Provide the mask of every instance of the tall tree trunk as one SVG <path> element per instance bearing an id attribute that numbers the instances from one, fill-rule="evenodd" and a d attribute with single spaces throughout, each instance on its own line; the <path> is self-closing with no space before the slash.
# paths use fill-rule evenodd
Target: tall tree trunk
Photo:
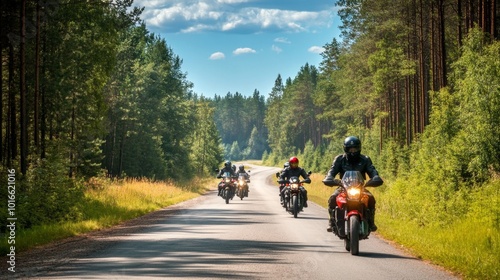
<path id="1" fill-rule="evenodd" d="M 422 100 L 425 95 L 427 90 L 426 83 L 426 74 L 425 67 L 426 69 L 425 56 L 425 50 L 424 41 L 425 33 L 424 28 L 425 28 L 423 4 L 421 0 L 420 3 L 420 15 L 419 38 L 419 58 L 418 56 L 419 62 L 419 99 L 417 99 L 419 103 L 419 110 L 415 112 L 419 115 L 419 126 L 418 131 L 423 132 L 424 122 L 423 113 L 422 115 L 423 104 Z"/>
<path id="2" fill-rule="evenodd" d="M 44 85 L 41 89 L 41 111 L 40 134 L 40 157 L 45 159 L 46 155 L 46 145 L 47 123 L 47 109 L 48 105 L 47 103 L 45 86 Z M 43 39 L 43 52 L 44 56 L 42 56 L 43 61 L 41 62 L 42 67 L 41 72 L 42 70 L 42 77 L 44 77 L 46 72 L 45 63 L 46 45 L 47 47 L 46 40 L 46 36 L 44 36 Z"/>
<path id="3" fill-rule="evenodd" d="M 20 111 L 21 132 L 20 139 L 20 154 L 21 173 L 26 175 L 27 169 L 27 156 L 28 152 L 27 129 L 27 119 L 26 96 L 26 83 L 25 79 L 26 73 L 25 52 L 26 30 L 26 0 L 22 0 L 21 4 L 20 19 L 20 31 L 21 35 L 20 46 Z"/>
<path id="4" fill-rule="evenodd" d="M 3 120 L 4 122 L 3 115 L 3 96 L 4 98 L 3 89 L 3 47 L 4 46 L 0 45 L 0 164 L 4 164 L 3 159 L 4 161 L 4 155 L 3 134 Z M 2 9 L 0 9 L 0 14 L 2 14 Z M 2 7 L 0 4 L 0 8 Z"/>
<path id="5" fill-rule="evenodd" d="M 14 55 L 15 57 L 14 51 L 13 42 L 10 42 L 9 49 L 9 86 L 9 107 L 8 111 L 9 115 L 9 127 L 7 135 L 8 139 L 8 161 L 7 163 L 10 168 L 12 160 L 17 159 L 17 129 L 16 106 L 15 96 L 14 75 Z"/>
<path id="6" fill-rule="evenodd" d="M 490 26 L 491 40 L 493 41 L 496 37 L 496 8 L 496 0 L 491 0 L 490 10 Z"/>
<path id="7" fill-rule="evenodd" d="M 442 88 L 447 86 L 447 69 L 446 62 L 447 54 L 446 56 L 445 33 L 445 29 L 444 0 L 439 0 L 438 9 L 439 31 L 439 35 L 440 57 L 440 62 L 439 60 L 441 71 L 440 70 L 441 75 L 440 80 L 441 82 L 440 87 Z"/>
<path id="8" fill-rule="evenodd" d="M 34 133 L 34 141 L 35 149 L 38 156 L 40 151 L 39 138 L 39 107 L 40 85 L 40 32 L 41 28 L 40 27 L 41 23 L 40 18 L 40 0 L 38 0 L 36 7 L 36 32 L 35 55 L 35 77 L 34 100 L 34 117 L 33 115 L 34 127 L 33 129 Z"/>
<path id="9" fill-rule="evenodd" d="M 462 35 L 463 30 L 462 25 L 463 25 L 463 21 L 462 4 L 462 0 L 457 0 L 457 7 L 458 25 L 457 29 L 458 41 L 459 47 L 461 47 L 462 46 L 463 34 Z"/>
<path id="10" fill-rule="evenodd" d="M 72 178 L 75 172 L 76 166 L 75 161 L 75 157 L 74 153 L 76 149 L 75 140 L 75 133 L 76 119 L 75 121 L 76 115 L 75 110 L 76 98 L 74 90 L 73 91 L 73 100 L 71 118 L 71 129 L 70 136 L 71 140 L 70 155 L 70 162 L 69 177 Z"/>

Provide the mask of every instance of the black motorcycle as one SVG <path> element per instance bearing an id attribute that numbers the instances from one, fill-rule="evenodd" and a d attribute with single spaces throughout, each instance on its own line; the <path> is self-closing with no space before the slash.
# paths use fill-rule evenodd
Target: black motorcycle
<path id="1" fill-rule="evenodd" d="M 248 197 L 248 182 L 250 181 L 245 173 L 239 173 L 238 176 L 237 185 L 237 189 L 236 194 L 242 201 L 244 197 Z"/>
<path id="2" fill-rule="evenodd" d="M 305 199 L 300 189 L 303 185 L 304 181 L 300 181 L 297 176 L 293 176 L 287 181 L 281 181 L 278 183 L 282 183 L 285 185 L 283 191 L 284 197 L 283 201 L 284 205 L 286 211 L 294 216 L 294 218 L 297 218 L 299 212 L 303 211 L 304 206 L 305 202 Z"/>

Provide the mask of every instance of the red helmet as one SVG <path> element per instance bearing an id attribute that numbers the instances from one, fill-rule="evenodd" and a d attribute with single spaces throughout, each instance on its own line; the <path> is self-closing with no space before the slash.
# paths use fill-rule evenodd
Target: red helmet
<path id="1" fill-rule="evenodd" d="M 289 159 L 290 168 L 298 168 L 299 164 L 299 161 L 297 157 L 294 156 Z"/>

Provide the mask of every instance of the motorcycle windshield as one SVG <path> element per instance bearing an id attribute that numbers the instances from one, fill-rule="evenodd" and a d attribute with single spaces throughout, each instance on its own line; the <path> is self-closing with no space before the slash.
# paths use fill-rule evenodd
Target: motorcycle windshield
<path id="1" fill-rule="evenodd" d="M 346 171 L 343 176 L 341 182 L 342 180 L 342 185 L 346 188 L 363 186 L 364 184 L 364 178 L 360 171 Z"/>
<path id="2" fill-rule="evenodd" d="M 299 178 L 296 176 L 292 176 L 289 180 L 290 184 L 295 183 L 299 184 L 297 183 L 299 183 Z"/>
<path id="3" fill-rule="evenodd" d="M 232 177 L 231 176 L 231 173 L 229 172 L 224 172 L 224 173 L 223 177 L 228 178 Z"/>

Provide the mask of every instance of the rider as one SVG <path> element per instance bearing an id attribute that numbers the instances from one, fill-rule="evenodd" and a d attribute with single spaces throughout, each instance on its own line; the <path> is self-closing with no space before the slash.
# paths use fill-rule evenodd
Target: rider
<path id="1" fill-rule="evenodd" d="M 284 194 L 283 189 L 285 186 L 285 184 L 281 184 L 279 185 L 279 189 L 280 203 L 284 206 L 285 206 L 284 203 Z M 283 169 L 280 173 L 284 172 L 284 170 L 290 166 L 289 162 L 287 160 L 284 164 Z"/>
<path id="2" fill-rule="evenodd" d="M 304 179 L 303 182 L 308 184 L 311 183 L 311 179 L 310 179 L 308 174 L 303 168 L 299 167 L 299 161 L 297 157 L 294 156 L 289 159 L 289 167 L 285 168 L 281 173 L 279 177 L 279 181 L 285 181 L 290 179 L 291 177 L 295 176 L 300 177 L 301 175 Z M 307 190 L 302 186 L 300 186 L 300 190 L 304 198 L 304 207 L 308 207 L 307 200 L 308 200 L 307 195 Z"/>
<path id="3" fill-rule="evenodd" d="M 337 156 L 335 158 L 330 169 L 322 182 L 326 185 L 332 186 L 327 182 L 332 182 L 337 174 L 340 174 L 341 179 L 346 171 L 360 171 L 365 178 L 367 173 L 374 183 L 372 186 L 379 186 L 383 184 L 383 180 L 379 177 L 378 172 L 369 157 L 361 154 L 361 142 L 357 137 L 349 136 L 344 141 L 343 147 L 345 153 Z M 368 220 L 371 231 L 376 231 L 377 227 L 374 222 L 375 216 L 375 197 L 367 190 L 364 191 L 369 196 L 368 205 Z M 333 231 L 332 224 L 333 214 L 336 204 L 336 199 L 342 189 L 339 186 L 330 197 L 328 201 L 328 211 L 330 216 L 329 223 L 327 230 L 329 232 Z"/>
<path id="4" fill-rule="evenodd" d="M 244 170 L 244 166 L 243 165 L 239 165 L 238 170 L 238 176 L 243 175 L 246 180 L 247 183 L 251 182 L 250 181 L 250 174 L 249 174 Z M 248 192 L 250 191 L 249 188 L 248 184 L 246 184 L 246 191 Z M 246 196 L 248 196 L 247 193 Z"/>
<path id="5" fill-rule="evenodd" d="M 232 167 L 231 160 L 230 162 L 229 160 L 224 163 L 224 168 L 222 168 L 219 172 L 217 176 L 217 178 L 222 178 L 222 176 L 225 172 L 229 172 L 231 176 L 232 177 L 236 177 L 236 175 Z M 219 183 L 218 188 L 218 196 L 222 195 L 221 194 L 221 191 L 223 187 L 223 183 Z"/>

